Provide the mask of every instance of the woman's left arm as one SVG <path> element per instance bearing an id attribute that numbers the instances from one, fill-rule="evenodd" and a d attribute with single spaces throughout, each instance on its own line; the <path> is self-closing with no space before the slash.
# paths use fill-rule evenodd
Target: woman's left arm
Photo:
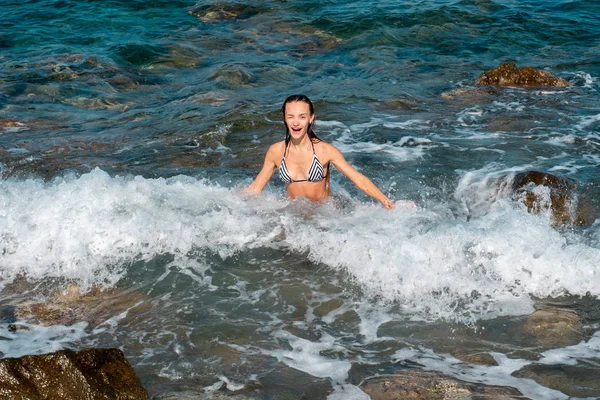
<path id="1" fill-rule="evenodd" d="M 371 180 L 359 172 L 346 161 L 342 153 L 332 145 L 327 145 L 327 152 L 330 157 L 330 162 L 335 165 L 336 168 L 356 185 L 360 189 L 365 193 L 379 202 L 388 209 L 394 208 L 395 203 L 386 196 L 373 184 Z"/>

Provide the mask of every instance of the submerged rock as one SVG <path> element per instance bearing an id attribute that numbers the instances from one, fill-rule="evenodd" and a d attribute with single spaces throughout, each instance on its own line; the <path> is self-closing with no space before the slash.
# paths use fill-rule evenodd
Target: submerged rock
<path id="1" fill-rule="evenodd" d="M 0 360 L 0 399 L 53 399 L 70 400 L 99 399 L 115 399 L 142 400 L 147 398 L 147 391 L 142 387 L 141 382 L 121 351 L 117 349 L 97 349 L 92 348 L 79 351 L 65 350 L 42 355 L 30 355 L 17 358 L 8 358 Z"/>
<path id="2" fill-rule="evenodd" d="M 261 9 L 254 6 L 243 4 L 221 2 L 217 2 L 211 5 L 206 5 L 196 6 L 190 9 L 189 13 L 197 17 L 201 21 L 207 23 L 217 22 L 240 19 L 247 19 L 261 12 Z"/>
<path id="3" fill-rule="evenodd" d="M 458 380 L 434 373 L 410 370 L 398 372 L 392 375 L 373 378 L 366 380 L 359 387 L 374 400 L 392 400 L 417 399 L 430 400 L 463 399 L 522 399 L 526 399 L 517 389 L 509 387 L 493 386 L 462 382 Z"/>
<path id="4" fill-rule="evenodd" d="M 556 76 L 546 71 L 537 69 L 527 66 L 518 68 L 514 62 L 500 64 L 498 67 L 484 72 L 474 83 L 481 85 L 512 86 L 524 87 L 543 86 L 566 87 L 570 84 L 564 79 Z"/>
<path id="5" fill-rule="evenodd" d="M 541 365 L 535 364 L 529 365 L 511 374 L 517 378 L 531 379 L 546 387 L 559 391 L 573 398 L 600 398 L 600 368 L 596 365 L 590 363 L 586 366 L 556 365 Z"/>
<path id="6" fill-rule="evenodd" d="M 484 102 L 488 102 L 497 97 L 501 90 L 493 87 L 466 87 L 464 88 L 456 88 L 446 92 L 444 92 L 440 95 L 443 99 L 448 100 L 460 99 L 460 100 L 469 104 L 476 104 Z"/>
<path id="7" fill-rule="evenodd" d="M 544 213 L 549 214 L 553 226 L 588 226 L 593 224 L 597 215 L 596 207 L 593 202 L 578 193 L 576 184 L 568 179 L 550 174 L 537 171 L 526 171 L 502 177 L 498 181 L 499 185 L 510 192 L 512 199 L 523 203 L 529 211 L 537 214 Z"/>
<path id="8" fill-rule="evenodd" d="M 237 64 L 227 64 L 220 66 L 209 79 L 220 83 L 227 87 L 246 87 L 251 85 L 257 80 L 244 66 Z"/>
<path id="9" fill-rule="evenodd" d="M 35 324 L 45 326 L 58 325 L 71 325 L 77 322 L 86 321 L 92 326 L 99 324 L 111 315 L 121 312 L 131 307 L 142 299 L 142 295 L 134 291 L 99 290 L 97 288 L 87 293 L 81 293 L 78 285 L 69 285 L 64 289 L 56 292 L 45 302 L 39 302 L 27 301 L 15 306 L 14 315 L 19 319 Z"/>

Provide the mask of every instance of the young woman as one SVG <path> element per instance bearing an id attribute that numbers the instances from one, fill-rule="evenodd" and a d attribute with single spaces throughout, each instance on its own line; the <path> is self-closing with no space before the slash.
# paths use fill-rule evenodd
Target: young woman
<path id="1" fill-rule="evenodd" d="M 247 188 L 247 192 L 260 193 L 264 188 L 271 178 L 276 168 L 279 168 L 279 176 L 286 184 L 288 196 L 292 199 L 298 197 L 305 197 L 314 201 L 319 201 L 330 197 L 330 168 L 331 164 L 354 183 L 357 187 L 389 209 L 394 207 L 394 202 L 388 198 L 366 177 L 351 166 L 336 147 L 319 139 L 312 130 L 315 117 L 313 104 L 305 95 L 292 95 L 286 99 L 282 107 L 283 120 L 286 127 L 286 135 L 285 140 L 272 144 L 266 154 L 263 166 L 260 172 L 253 182 Z M 414 207 L 414 203 L 408 202 L 408 207 Z"/>

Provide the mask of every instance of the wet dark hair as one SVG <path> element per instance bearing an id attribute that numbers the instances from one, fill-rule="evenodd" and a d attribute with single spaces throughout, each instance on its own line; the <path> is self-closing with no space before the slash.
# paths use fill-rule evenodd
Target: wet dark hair
<path id="1" fill-rule="evenodd" d="M 302 102 L 309 105 L 310 116 L 314 115 L 314 107 L 310 99 L 306 96 L 302 94 L 296 94 L 288 97 L 284 102 L 281 109 L 282 116 L 286 131 L 285 142 L 286 148 L 291 138 L 289 132 L 289 128 L 285 120 L 285 111 L 287 103 L 296 102 Z M 308 130 L 307 132 L 310 139 L 320 141 L 322 140 L 316 136 L 313 129 L 314 125 L 314 121 L 308 125 Z"/>

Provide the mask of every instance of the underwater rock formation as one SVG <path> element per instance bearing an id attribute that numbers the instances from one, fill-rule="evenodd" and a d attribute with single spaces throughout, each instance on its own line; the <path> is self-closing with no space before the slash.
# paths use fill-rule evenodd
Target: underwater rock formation
<path id="1" fill-rule="evenodd" d="M 95 288 L 86 293 L 81 293 L 78 285 L 73 284 L 68 286 L 63 290 L 58 290 L 45 301 L 40 302 L 32 301 L 27 301 L 16 305 L 14 311 L 15 317 L 26 322 L 44 326 L 59 325 L 70 325 L 82 321 L 86 321 L 93 327 L 103 322 L 112 315 L 120 313 L 128 309 L 144 297 L 136 291 L 102 290 Z"/>
<path id="2" fill-rule="evenodd" d="M 492 386 L 463 382 L 434 373 L 414 370 L 397 372 L 392 375 L 378 377 L 367 380 L 361 384 L 360 388 L 374 400 L 397 400 L 404 399 L 422 400 L 465 399 L 526 399 L 517 389 L 499 386 Z"/>
<path id="3" fill-rule="evenodd" d="M 192 15 L 196 16 L 201 22 L 209 23 L 241 19 L 247 19 L 258 14 L 263 10 L 254 6 L 241 4 L 222 2 L 217 2 L 211 5 L 201 5 L 192 7 L 188 12 Z"/>

